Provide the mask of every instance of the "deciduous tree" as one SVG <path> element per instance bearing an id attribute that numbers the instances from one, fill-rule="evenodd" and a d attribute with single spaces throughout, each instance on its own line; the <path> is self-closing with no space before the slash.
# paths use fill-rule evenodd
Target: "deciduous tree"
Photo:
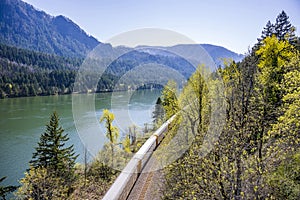
<path id="1" fill-rule="evenodd" d="M 100 123 L 104 122 L 105 124 L 106 132 L 106 136 L 109 140 L 109 144 L 110 144 L 111 151 L 112 167 L 114 166 L 114 146 L 117 144 L 119 136 L 119 131 L 117 127 L 112 124 L 115 117 L 113 113 L 106 109 L 105 110 L 104 108 L 103 113 L 100 119 Z"/>

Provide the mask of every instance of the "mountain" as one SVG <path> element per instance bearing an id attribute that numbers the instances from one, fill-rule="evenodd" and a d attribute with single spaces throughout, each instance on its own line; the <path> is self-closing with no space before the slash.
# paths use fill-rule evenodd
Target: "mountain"
<path id="1" fill-rule="evenodd" d="M 223 59 L 230 59 L 230 58 L 238 62 L 239 61 L 240 61 L 245 57 L 241 54 L 238 54 L 223 47 L 209 44 L 201 44 L 201 45 L 208 53 L 213 59 L 217 66 L 222 65 L 223 65 Z"/>
<path id="2" fill-rule="evenodd" d="M 62 56 L 73 57 L 85 57 L 86 54 L 97 46 L 102 55 L 111 56 L 123 51 L 120 47 L 114 48 L 109 44 L 105 44 L 101 43 L 95 38 L 86 34 L 81 28 L 69 19 L 60 15 L 55 17 L 36 9 L 32 6 L 20 0 L 0 0 L 0 43 L 21 48 Z M 243 56 L 235 53 L 223 47 L 207 44 L 200 45 L 208 52 L 217 65 L 222 65 L 222 58 L 231 58 L 237 61 L 241 60 Z M 188 49 L 196 48 L 189 45 L 177 45 L 171 48 L 182 48 L 183 53 Z"/>
<path id="3" fill-rule="evenodd" d="M 91 50 L 100 43 L 98 40 L 93 37 L 88 35 L 77 25 L 69 19 L 63 16 L 58 16 L 54 17 L 49 15 L 42 11 L 37 10 L 32 6 L 20 0 L 0 0 L 0 43 L 27 49 L 64 56 L 79 57 L 83 57 Z"/>
<path id="4" fill-rule="evenodd" d="M 132 48 L 122 46 L 114 47 L 110 44 L 105 44 L 98 41 L 93 37 L 88 35 L 77 25 L 69 19 L 63 16 L 51 16 L 42 11 L 37 10 L 32 6 L 19 0 L 0 0 L 0 98 L 9 97 L 61 94 L 71 93 L 73 89 L 73 84 L 76 77 L 76 72 L 79 68 L 88 52 L 94 50 L 90 55 L 95 58 L 100 58 L 96 55 L 101 55 L 102 59 L 94 59 L 88 60 L 88 66 L 91 66 L 91 71 L 87 71 L 88 75 L 81 80 L 80 85 L 82 92 L 91 91 L 112 91 L 117 83 L 120 90 L 133 89 L 140 87 L 144 88 L 151 87 L 159 87 L 167 80 L 161 80 L 167 73 L 172 78 L 176 77 L 176 74 L 172 75 L 171 71 L 175 72 L 188 79 L 195 69 L 191 64 L 211 63 L 213 61 L 218 65 L 222 64 L 222 58 L 231 58 L 238 61 L 244 56 L 235 53 L 223 47 L 206 44 L 202 45 L 198 44 L 181 44 L 169 47 L 159 48 L 154 47 Z M 105 71 L 100 80 L 97 74 L 99 70 L 96 68 L 102 61 L 111 63 Z M 150 80 L 152 81 L 150 86 L 139 84 Z M 92 83 L 96 81 L 97 85 L 85 85 L 85 83 Z M 168 70 L 157 66 L 169 66 Z M 202 52 L 200 63 L 198 52 Z M 139 67 L 145 66 L 145 70 Z M 188 57 L 189 61 L 183 59 Z M 130 77 L 128 73 L 134 75 Z M 135 71 L 136 68 L 141 71 Z M 122 82 L 118 83 L 120 79 Z M 152 82 L 156 80 L 159 82 Z M 203 51 L 204 48 L 207 52 Z"/>
<path id="5" fill-rule="evenodd" d="M 238 54 L 223 47 L 209 44 L 179 44 L 173 46 L 167 47 L 163 47 L 157 46 L 153 47 L 147 46 L 139 46 L 137 47 L 141 49 L 139 51 L 150 54 L 150 55 L 159 56 L 166 56 L 170 57 L 172 53 L 175 53 L 189 59 L 194 60 L 200 60 L 201 62 L 209 64 L 212 60 L 216 65 L 217 66 L 223 66 L 224 64 L 224 59 L 232 59 L 236 61 L 236 62 L 241 61 L 244 57 L 244 55 L 240 54 Z M 206 60 L 201 61 L 198 54 L 201 53 L 201 57 Z M 169 51 L 172 52 L 171 54 L 165 51 Z M 164 52 L 163 50 L 159 49 L 164 49 Z M 208 54 L 207 56 L 204 54 Z M 211 59 L 209 57 L 210 55 Z"/>

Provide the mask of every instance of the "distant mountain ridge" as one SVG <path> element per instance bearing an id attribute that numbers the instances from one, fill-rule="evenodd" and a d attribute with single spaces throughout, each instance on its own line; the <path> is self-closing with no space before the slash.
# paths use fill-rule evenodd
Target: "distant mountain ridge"
<path id="1" fill-rule="evenodd" d="M 223 61 L 224 57 L 226 59 L 230 58 L 236 61 L 241 61 L 244 57 L 244 55 L 240 54 L 238 54 L 225 48 L 221 46 L 219 46 L 208 44 L 201 44 L 201 45 L 208 53 L 213 59 L 217 66 L 222 65 L 223 65 Z"/>
<path id="2" fill-rule="evenodd" d="M 0 0 L 0 42 L 5 44 L 27 49 L 32 50 L 65 56 L 84 56 L 91 50 L 100 43 L 98 40 L 93 37 L 88 35 L 77 25 L 69 19 L 63 16 L 52 17 L 44 12 L 37 10 L 32 6 L 20 0 Z"/>
<path id="3" fill-rule="evenodd" d="M 104 63 L 111 58 L 112 62 L 107 68 L 100 79 L 94 71 L 87 72 L 89 76 L 83 77 L 80 83 L 80 92 L 93 92 L 112 91 L 116 88 L 122 90 L 144 88 L 160 88 L 166 80 L 161 77 L 156 77 L 152 75 L 166 74 L 175 79 L 177 73 L 188 79 L 195 70 L 195 66 L 203 63 L 194 63 L 191 65 L 190 61 L 199 61 L 197 54 L 200 50 L 205 55 L 200 62 L 207 63 L 215 62 L 218 66 L 222 64 L 222 58 L 230 58 L 237 61 L 241 59 L 242 55 L 237 54 L 223 47 L 206 44 L 205 45 L 195 44 L 180 44 L 173 46 L 160 49 L 155 47 L 148 47 L 148 49 L 131 48 L 122 46 L 114 47 L 110 44 L 101 43 L 95 38 L 87 34 L 77 25 L 69 19 L 61 15 L 54 17 L 49 15 L 42 11 L 37 10 L 32 6 L 19 0 L 0 0 L 0 98 L 43 95 L 64 94 L 70 94 L 73 90 L 73 86 L 77 72 L 87 54 L 93 50 L 92 56 L 102 55 Z M 151 85 L 140 85 L 139 83 L 151 79 Z M 168 70 L 156 67 L 161 65 L 169 67 Z M 145 70 L 135 71 L 136 68 L 141 69 L 140 66 L 146 66 Z M 93 80 L 98 81 L 97 86 L 90 84 Z M 97 64 L 100 59 L 89 60 Z M 132 72 L 133 76 L 128 78 L 128 72 Z M 174 75 L 170 74 L 171 71 L 176 72 Z M 119 80 L 124 81 L 118 85 Z M 89 65 L 94 68 L 96 65 Z M 187 56 L 189 61 L 186 60 Z"/>
<path id="4" fill-rule="evenodd" d="M 110 56 L 124 50 L 120 47 L 113 48 L 110 44 L 102 43 L 92 36 L 90 36 L 76 24 L 69 19 L 61 15 L 54 17 L 36 9 L 31 5 L 19 0 L 0 0 L 0 42 L 6 45 L 15 46 L 19 48 L 27 49 L 61 56 L 72 57 L 84 57 L 98 45 L 103 45 L 97 50 L 102 52 L 101 55 Z M 230 58 L 238 61 L 242 59 L 244 55 L 237 54 L 223 47 L 209 44 L 200 44 L 209 54 L 217 65 L 222 65 L 223 61 L 222 58 Z M 190 45 L 177 45 L 169 48 L 180 48 L 184 51 L 195 47 Z"/>

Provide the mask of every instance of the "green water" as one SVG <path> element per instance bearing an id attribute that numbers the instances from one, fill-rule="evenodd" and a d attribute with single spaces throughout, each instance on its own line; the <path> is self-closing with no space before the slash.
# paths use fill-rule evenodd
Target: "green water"
<path id="1" fill-rule="evenodd" d="M 24 171 L 28 168 L 28 164 L 41 134 L 45 131 L 45 126 L 49 121 L 50 114 L 55 110 L 59 114 L 61 124 L 70 139 L 69 144 L 74 144 L 76 152 L 80 155 L 77 161 L 81 163 L 84 147 L 77 133 L 74 123 L 72 108 L 72 95 L 64 95 L 62 96 L 28 97 L 28 98 L 1 99 L 0 104 L 0 177 L 7 176 L 7 179 L 2 183 L 17 185 L 19 179 L 23 177 Z M 111 93 L 103 93 L 95 95 L 95 108 L 97 119 L 101 116 L 103 108 L 112 109 L 116 116 L 118 122 L 117 124 L 121 130 L 121 134 L 125 132 L 127 127 L 134 124 L 142 128 L 144 124 L 152 122 L 152 113 L 154 105 L 160 93 L 158 90 L 141 90 L 133 92 L 114 92 L 113 104 L 111 98 Z M 117 114 L 125 111 L 129 113 L 130 121 L 126 120 L 122 121 L 122 116 Z"/>

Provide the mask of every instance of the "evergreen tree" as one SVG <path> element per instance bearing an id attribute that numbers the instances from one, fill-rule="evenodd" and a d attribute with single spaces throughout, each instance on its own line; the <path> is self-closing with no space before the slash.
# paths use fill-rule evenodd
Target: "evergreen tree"
<path id="1" fill-rule="evenodd" d="M 155 128 L 160 125 L 163 121 L 164 117 L 164 110 L 162 105 L 162 101 L 160 97 L 159 96 L 156 102 L 154 110 L 152 114 L 153 114 L 153 118 L 154 128 Z"/>
<path id="2" fill-rule="evenodd" d="M 262 34 L 260 38 L 258 38 L 258 42 L 261 43 L 265 38 L 270 37 L 274 34 L 275 34 L 275 28 L 274 24 L 272 24 L 269 20 L 266 25 L 263 29 Z"/>
<path id="3" fill-rule="evenodd" d="M 286 13 L 283 11 L 277 16 L 276 20 L 275 24 L 274 24 L 269 21 L 268 21 L 266 25 L 263 29 L 261 37 L 257 39 L 258 43 L 254 46 L 253 50 L 254 52 L 258 50 L 263 43 L 263 40 L 274 35 L 275 35 L 278 40 L 287 40 L 289 43 L 299 47 L 299 40 L 300 39 L 295 36 L 295 27 L 290 23 L 289 18 Z"/>
<path id="4" fill-rule="evenodd" d="M 277 16 L 275 25 L 274 26 L 274 30 L 276 35 L 279 40 L 283 40 L 287 39 L 290 43 L 294 44 L 296 42 L 295 31 L 295 27 L 291 25 L 290 21 L 289 20 L 289 16 L 288 18 L 287 14 L 283 11 Z"/>
<path id="5" fill-rule="evenodd" d="M 46 130 L 41 136 L 31 161 L 30 162 L 31 166 L 29 171 L 25 173 L 25 177 L 20 180 L 21 186 L 18 190 L 17 195 L 22 199 L 65 199 L 71 194 L 74 181 L 75 181 L 75 174 L 74 169 L 75 161 L 78 155 L 75 155 L 73 145 L 66 147 L 65 144 L 69 139 L 67 134 L 63 134 L 64 130 L 59 124 L 59 118 L 56 112 L 53 112 L 50 118 L 50 122 L 46 126 Z"/>
<path id="6" fill-rule="evenodd" d="M 51 116 L 49 124 L 46 125 L 46 131 L 42 134 L 38 143 L 38 147 L 35 147 L 36 151 L 33 155 L 32 159 L 30 162 L 33 168 L 44 167 L 52 170 L 60 176 L 67 178 L 72 178 L 73 174 L 73 170 L 75 163 L 75 161 L 78 155 L 75 155 L 74 149 L 73 145 L 66 147 L 64 146 L 69 139 L 67 134 L 63 134 L 64 130 L 59 124 L 59 117 L 55 111 Z"/>

